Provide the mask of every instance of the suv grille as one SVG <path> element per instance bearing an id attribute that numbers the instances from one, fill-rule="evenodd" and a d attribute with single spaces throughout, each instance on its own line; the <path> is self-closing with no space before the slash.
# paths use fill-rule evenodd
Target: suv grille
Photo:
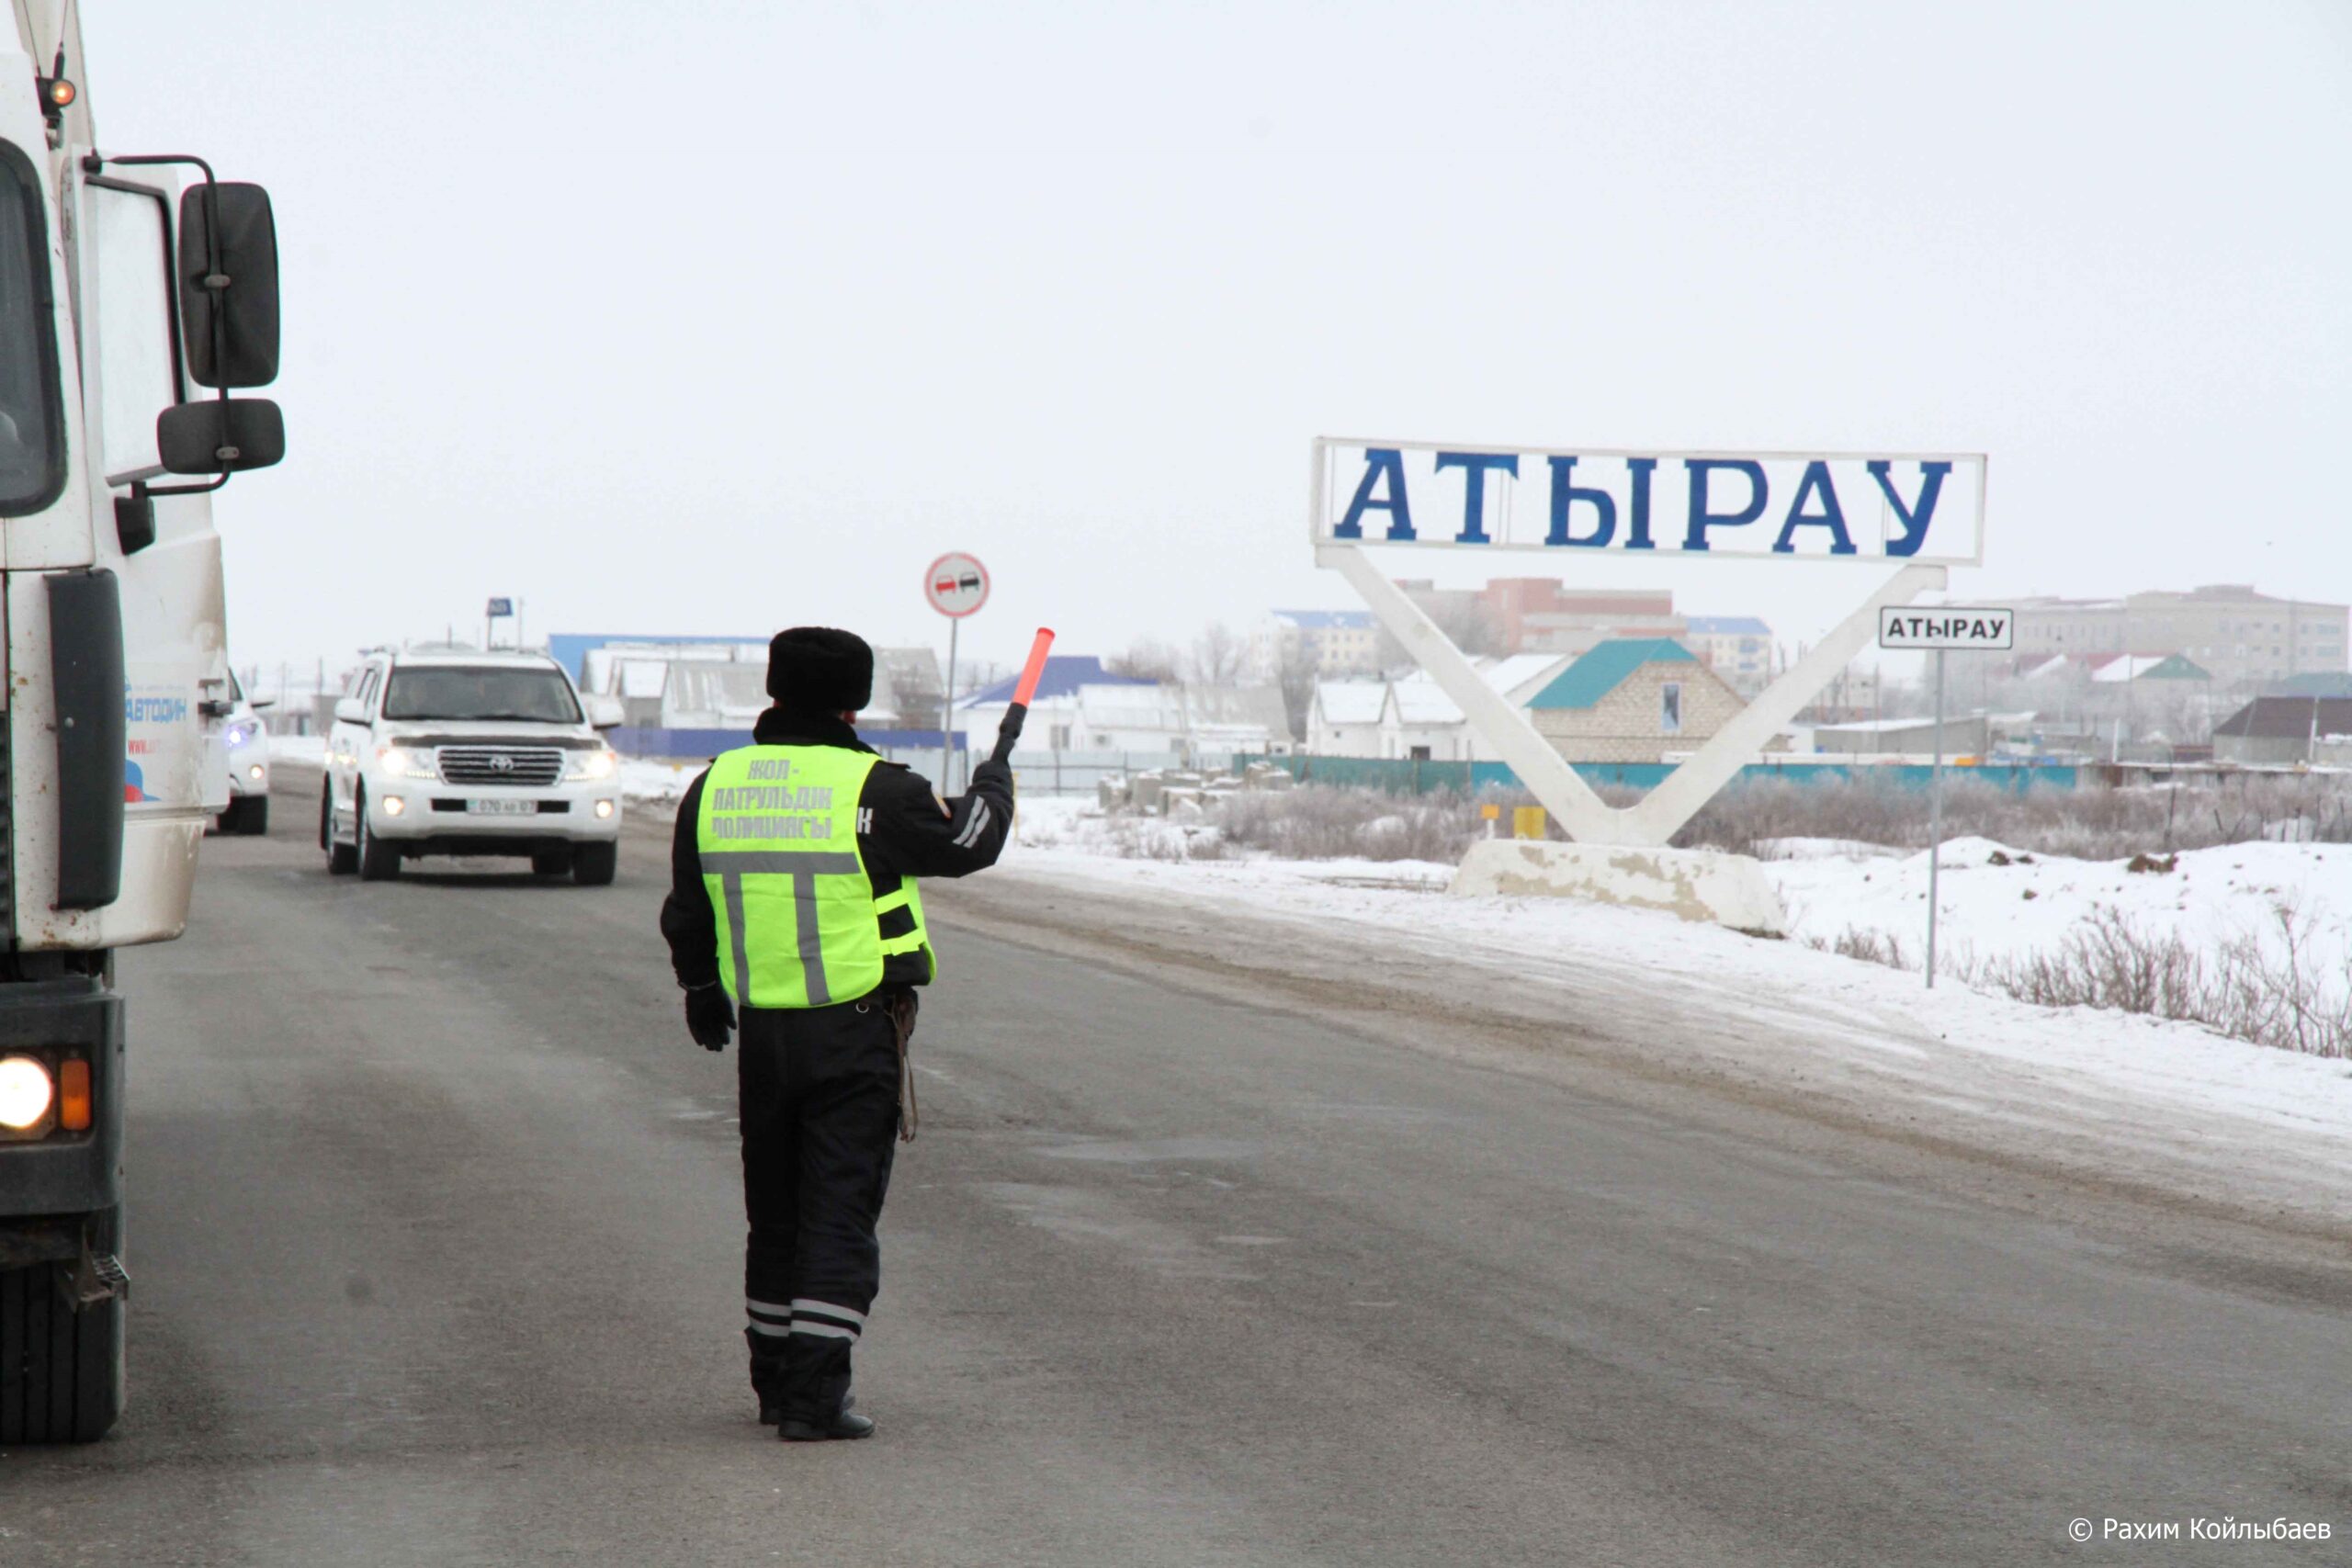
<path id="1" fill-rule="evenodd" d="M 438 768 L 445 782 L 457 784 L 495 784 L 542 787 L 557 784 L 563 768 L 563 751 L 551 749 L 499 747 L 442 747 L 438 752 Z"/>

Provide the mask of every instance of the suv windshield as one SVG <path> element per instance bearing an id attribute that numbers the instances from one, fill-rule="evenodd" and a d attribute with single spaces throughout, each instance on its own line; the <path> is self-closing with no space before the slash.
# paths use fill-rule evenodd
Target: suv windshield
<path id="1" fill-rule="evenodd" d="M 49 261 L 40 184 L 26 156 L 12 145 L 0 147 L 0 513 L 21 515 L 40 509 L 55 497 L 63 481 L 62 444 L 59 430 L 57 355 L 48 282 Z"/>
<path id="2" fill-rule="evenodd" d="M 386 719 L 473 721 L 503 720 L 576 724 L 582 720 L 569 681 L 552 669 L 483 667 L 420 667 L 393 670 L 381 711 Z"/>

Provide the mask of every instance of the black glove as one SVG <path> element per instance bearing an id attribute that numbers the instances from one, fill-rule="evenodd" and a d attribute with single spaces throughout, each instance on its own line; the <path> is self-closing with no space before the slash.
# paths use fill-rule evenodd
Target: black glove
<path id="1" fill-rule="evenodd" d="M 734 1010 L 722 987 L 714 982 L 704 986 L 687 989 L 684 994 L 684 1013 L 690 1034 L 697 1043 L 713 1052 L 723 1051 L 737 1022 Z"/>
<path id="2" fill-rule="evenodd" d="M 978 763 L 973 768 L 970 780 L 972 785 L 994 784 L 1008 797 L 1014 794 L 1014 777 L 1010 763 L 990 758 Z"/>

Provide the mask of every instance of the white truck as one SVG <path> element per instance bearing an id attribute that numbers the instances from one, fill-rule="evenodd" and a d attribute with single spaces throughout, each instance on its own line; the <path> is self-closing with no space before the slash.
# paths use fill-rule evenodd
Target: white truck
<path id="1" fill-rule="evenodd" d="M 0 39 L 0 615 L 5 615 L 5 679 L 0 687 L 0 1444 L 95 1440 L 114 1423 L 123 1402 L 123 1005 L 113 987 L 113 950 L 176 937 L 186 922 L 202 832 L 229 804 L 224 726 L 233 696 L 225 652 L 221 555 L 209 497 L 234 471 L 275 463 L 283 454 L 283 423 L 274 402 L 232 394 L 275 379 L 278 355 L 277 250 L 269 201 L 257 186 L 215 182 L 209 165 L 183 153 L 126 155 L 96 143 L 75 0 L 16 0 Z"/>

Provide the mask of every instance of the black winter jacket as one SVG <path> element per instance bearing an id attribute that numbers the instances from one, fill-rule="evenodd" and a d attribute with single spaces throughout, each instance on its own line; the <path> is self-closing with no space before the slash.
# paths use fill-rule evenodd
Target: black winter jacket
<path id="1" fill-rule="evenodd" d="M 883 761 L 870 772 L 860 797 L 858 844 L 877 897 L 896 890 L 904 877 L 958 877 L 993 865 L 1007 840 L 1014 814 L 1010 784 L 991 773 L 974 779 L 967 794 L 943 804 L 924 780 L 899 764 Z M 699 804 L 708 770 L 696 777 L 681 802 L 673 832 L 672 888 L 664 902 L 660 921 L 679 985 L 691 989 L 719 979 L 715 915 L 703 880 L 697 840 Z M 773 707 L 759 716 L 752 739 L 756 745 L 833 746 L 871 752 L 842 720 L 786 717 Z M 922 953 L 896 954 L 887 961 L 884 984 L 922 984 L 927 977 Z"/>

